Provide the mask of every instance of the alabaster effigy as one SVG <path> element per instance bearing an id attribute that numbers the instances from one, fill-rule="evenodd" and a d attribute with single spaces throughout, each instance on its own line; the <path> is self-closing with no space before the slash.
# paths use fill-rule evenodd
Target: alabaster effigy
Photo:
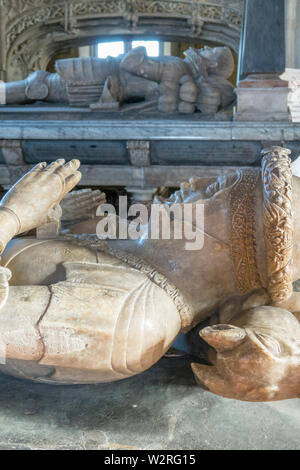
<path id="1" fill-rule="evenodd" d="M 293 291 L 293 283 L 300 278 L 300 216 L 297 210 L 300 200 L 300 179 L 292 174 L 289 150 L 278 147 L 263 151 L 261 168 L 241 169 L 229 175 L 216 178 L 193 178 L 167 199 L 159 199 L 160 204 L 203 205 L 205 217 L 203 248 L 196 250 L 184 250 L 185 240 L 141 239 L 102 241 L 95 235 L 97 218 L 71 225 L 67 233 L 51 230 L 51 223 L 58 227 L 60 219 L 70 222 L 78 213 L 91 211 L 105 199 L 104 193 L 88 190 L 67 194 L 80 181 L 79 162 L 59 160 L 49 165 L 40 163 L 21 179 L 3 198 L 0 205 L 0 239 L 2 255 L 0 277 L 0 318 L 1 371 L 15 376 L 46 383 L 63 384 L 108 382 L 127 378 L 146 370 L 164 355 L 180 332 L 189 335 L 191 331 L 199 331 L 198 339 L 209 345 L 207 359 L 210 365 L 194 363 L 192 367 L 197 381 L 212 392 L 226 397 L 251 401 L 279 400 L 300 396 L 300 294 Z M 37 236 L 14 237 L 37 227 Z"/>
<path id="2" fill-rule="evenodd" d="M 126 110 L 126 103 L 136 103 L 135 109 L 146 110 L 157 109 L 162 112 L 179 112 L 188 114 L 193 113 L 197 110 L 206 113 L 214 113 L 229 106 L 235 100 L 234 87 L 227 79 L 231 76 L 234 70 L 234 62 L 232 54 L 228 47 L 221 47 L 197 49 L 191 48 L 185 51 L 185 59 L 171 56 L 155 58 L 148 58 L 145 47 L 137 47 L 129 52 L 116 58 L 110 57 L 103 59 L 93 57 L 58 60 L 56 64 L 57 74 L 40 71 L 34 72 L 24 80 L 5 84 L 6 104 L 29 104 L 38 101 L 61 104 L 66 103 L 72 106 L 90 107 L 91 110 L 102 111 Z M 128 109 L 133 109 L 132 104 Z"/>

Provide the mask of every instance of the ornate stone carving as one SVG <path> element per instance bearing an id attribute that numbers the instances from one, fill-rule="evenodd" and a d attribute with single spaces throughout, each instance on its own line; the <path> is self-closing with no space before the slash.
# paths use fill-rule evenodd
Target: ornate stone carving
<path id="1" fill-rule="evenodd" d="M 159 0 L 155 1 L 151 0 L 140 0 L 142 1 L 135 0 L 131 0 L 131 6 L 132 10 L 138 13 L 158 14 L 169 13 L 177 13 L 181 15 L 190 15 L 192 8 L 192 4 L 189 2 L 180 2 L 182 1 L 177 2 L 166 0 Z"/>
<path id="2" fill-rule="evenodd" d="M 201 35 L 203 28 L 204 24 L 204 20 L 195 12 L 194 11 L 189 21 L 191 28 L 192 36 L 194 37 L 198 37 Z"/>
<path id="3" fill-rule="evenodd" d="M 177 1 L 161 0 L 157 1 L 149 0 L 118 0 L 114 1 L 108 0 L 100 1 L 78 1 L 74 0 L 67 5 L 67 14 L 70 10 L 72 18 L 88 16 L 89 15 L 107 15 L 120 14 L 127 18 L 129 14 L 141 15 L 146 14 L 158 15 L 169 14 L 201 19 L 208 20 L 215 20 L 224 21 L 224 11 L 226 14 L 226 19 L 231 22 L 235 27 L 241 25 L 241 12 L 237 11 L 232 8 L 226 9 L 221 5 L 208 5 L 192 1 Z M 10 11 L 14 11 L 19 18 L 14 21 L 8 26 L 7 41 L 8 48 L 24 30 L 35 25 L 46 22 L 49 20 L 64 19 L 66 12 L 65 2 L 60 1 L 48 2 L 41 0 L 33 0 L 30 2 L 9 2 Z M 31 11 L 32 12 L 20 17 L 20 13 L 25 13 Z"/>
<path id="4" fill-rule="evenodd" d="M 98 1 L 91 1 L 87 2 L 81 1 L 72 1 L 72 12 L 73 16 L 83 16 L 92 15 L 99 14 L 97 15 L 117 14 L 117 13 L 121 14 L 125 12 L 126 6 L 126 2 L 123 0 L 119 0 L 113 1 L 105 0 L 100 2 Z"/>
<path id="5" fill-rule="evenodd" d="M 254 206 L 255 196 L 255 189 L 259 176 L 258 170 L 254 169 L 240 170 L 240 178 L 234 186 L 230 194 L 231 235 L 231 252 L 236 279 L 241 293 L 246 293 L 262 286 L 256 262 L 255 231 L 255 210 Z"/>
<path id="6" fill-rule="evenodd" d="M 241 27 L 242 19 L 242 17 L 240 13 L 233 9 L 227 8 L 229 9 L 225 9 L 224 14 L 223 21 L 224 19 L 229 22 L 228 23 L 236 26 L 237 27 Z"/>
<path id="7" fill-rule="evenodd" d="M 149 166 L 150 164 L 150 143 L 151 142 L 147 141 L 133 140 L 135 141 L 128 141 L 127 144 L 127 148 L 128 150 L 131 163 L 133 166 L 142 167 Z"/>
<path id="8" fill-rule="evenodd" d="M 2 0 L 2 8 L 6 8 L 4 21 L 6 44 L 1 45 L 4 49 L 3 53 L 7 56 L 9 77 L 13 72 L 10 67 L 13 56 L 19 56 L 19 48 L 29 37 L 36 39 L 28 50 L 32 57 L 40 51 L 37 46 L 37 33 L 49 48 L 53 47 L 52 35 L 57 33 L 55 46 L 59 48 L 65 45 L 66 41 L 74 40 L 82 35 L 86 36 L 87 30 L 81 31 L 78 20 L 83 19 L 88 21 L 93 18 L 99 19 L 119 16 L 119 21 L 130 30 L 134 30 L 139 26 L 140 20 L 151 17 L 153 23 L 161 18 L 178 18 L 186 22 L 182 30 L 186 32 L 186 25 L 191 24 L 191 37 L 202 36 L 204 23 L 212 21 L 216 24 L 225 26 L 224 33 L 226 38 L 226 28 L 233 30 L 234 34 L 228 36 L 228 45 L 232 46 L 232 41 L 237 43 L 234 47 L 237 51 L 238 45 L 238 33 L 241 27 L 242 9 L 242 2 L 224 6 L 224 3 L 216 0 L 212 3 L 193 0 L 178 1 L 160 0 L 102 0 L 74 0 L 66 2 L 62 0 L 32 0 L 27 2 L 22 0 Z M 206 39 L 212 40 L 209 34 Z M 40 27 L 38 32 L 36 26 Z M 236 34 L 236 39 L 232 38 Z"/>
<path id="9" fill-rule="evenodd" d="M 48 20 L 63 19 L 65 14 L 64 6 L 54 6 L 45 8 L 39 11 L 34 14 L 24 16 L 14 25 L 10 28 L 8 28 L 6 39 L 7 43 L 7 50 L 11 46 L 14 41 L 26 30 L 31 27 L 41 24 L 44 24 Z"/>
<path id="10" fill-rule="evenodd" d="M 264 204 L 264 234 L 266 255 L 267 273 L 267 286 L 269 294 L 274 302 L 282 302 L 291 296 L 292 292 L 292 263 L 293 241 L 293 223 L 292 200 L 292 178 L 291 161 L 289 157 L 290 151 L 279 147 L 263 150 L 262 173 Z"/>

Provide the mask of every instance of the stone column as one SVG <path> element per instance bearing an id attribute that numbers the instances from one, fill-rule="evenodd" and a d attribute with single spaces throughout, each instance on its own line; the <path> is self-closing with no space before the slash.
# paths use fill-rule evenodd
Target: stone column
<path id="1" fill-rule="evenodd" d="M 5 81 L 6 79 L 6 16 L 7 12 L 5 6 L 0 3 L 0 80 Z"/>
<path id="2" fill-rule="evenodd" d="M 146 187 L 148 188 L 128 187 L 127 185 L 126 190 L 130 198 L 130 205 L 136 204 L 140 204 L 145 206 L 147 210 L 148 215 L 146 220 L 143 220 L 143 214 L 139 214 L 141 219 L 143 225 L 144 224 L 148 223 L 150 215 L 151 215 L 151 208 L 153 201 L 153 197 L 156 192 L 158 188 L 152 188 Z"/>
<path id="3" fill-rule="evenodd" d="M 234 119 L 250 121 L 289 120 L 290 116 L 288 108 L 288 82 L 280 79 L 280 75 L 285 71 L 285 0 L 245 0 L 244 17 L 240 49 L 239 68 L 239 81 L 237 91 L 237 109 Z"/>
<path id="4" fill-rule="evenodd" d="M 288 104 L 291 116 L 292 122 L 300 122 L 300 68 L 297 69 L 287 68 L 285 72 L 281 77 L 283 79 L 289 81 L 289 90 L 290 90 L 288 98 Z"/>
<path id="5" fill-rule="evenodd" d="M 300 4 L 299 0 L 286 0 L 285 7 L 286 48 L 286 68 L 285 73 L 280 77 L 283 79 L 288 81 L 290 90 L 288 102 L 293 122 L 300 122 L 300 46 L 299 48 L 300 40 Z"/>
<path id="6" fill-rule="evenodd" d="M 286 69 L 300 69 L 300 46 L 299 48 L 300 40 L 300 2 L 297 0 L 286 0 L 285 7 L 285 18 L 286 40 Z"/>

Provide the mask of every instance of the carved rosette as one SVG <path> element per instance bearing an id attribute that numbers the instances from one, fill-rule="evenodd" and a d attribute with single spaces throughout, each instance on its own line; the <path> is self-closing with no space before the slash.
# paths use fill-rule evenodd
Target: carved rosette
<path id="1" fill-rule="evenodd" d="M 263 193 L 264 205 L 264 238 L 266 258 L 267 274 L 267 288 L 273 302 L 281 302 L 289 298 L 292 293 L 292 266 L 293 232 L 292 191 L 292 178 L 291 161 L 289 157 L 290 150 L 279 147 L 273 147 L 263 151 L 262 168 Z"/>
<path id="2" fill-rule="evenodd" d="M 262 286 L 256 262 L 255 229 L 255 210 L 254 206 L 255 198 L 255 189 L 259 176 L 259 171 L 256 169 L 247 169 L 245 170 L 240 170 L 240 177 L 232 189 L 230 196 L 231 234 L 231 254 L 236 281 L 241 293 L 246 293 Z"/>

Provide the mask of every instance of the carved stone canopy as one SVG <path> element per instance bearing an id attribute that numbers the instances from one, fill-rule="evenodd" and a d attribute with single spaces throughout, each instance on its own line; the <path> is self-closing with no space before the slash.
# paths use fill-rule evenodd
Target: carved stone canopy
<path id="1" fill-rule="evenodd" d="M 58 51 L 75 46 L 90 44 L 98 41 L 100 37 L 116 34 L 153 34 L 154 29 L 169 37 L 176 38 L 200 38 L 204 40 L 218 42 L 225 44 L 237 51 L 239 42 L 242 14 L 242 8 L 243 0 L 216 0 L 208 1 L 182 0 L 178 1 L 160 0 L 156 1 L 148 0 L 74 0 L 66 2 L 62 0 L 1 0 L 1 11 L 0 15 L 1 33 L 5 41 L 1 42 L 0 65 L 0 72 L 6 72 L 6 80 L 21 79 L 34 70 L 40 69 L 45 70 L 50 60 Z"/>

